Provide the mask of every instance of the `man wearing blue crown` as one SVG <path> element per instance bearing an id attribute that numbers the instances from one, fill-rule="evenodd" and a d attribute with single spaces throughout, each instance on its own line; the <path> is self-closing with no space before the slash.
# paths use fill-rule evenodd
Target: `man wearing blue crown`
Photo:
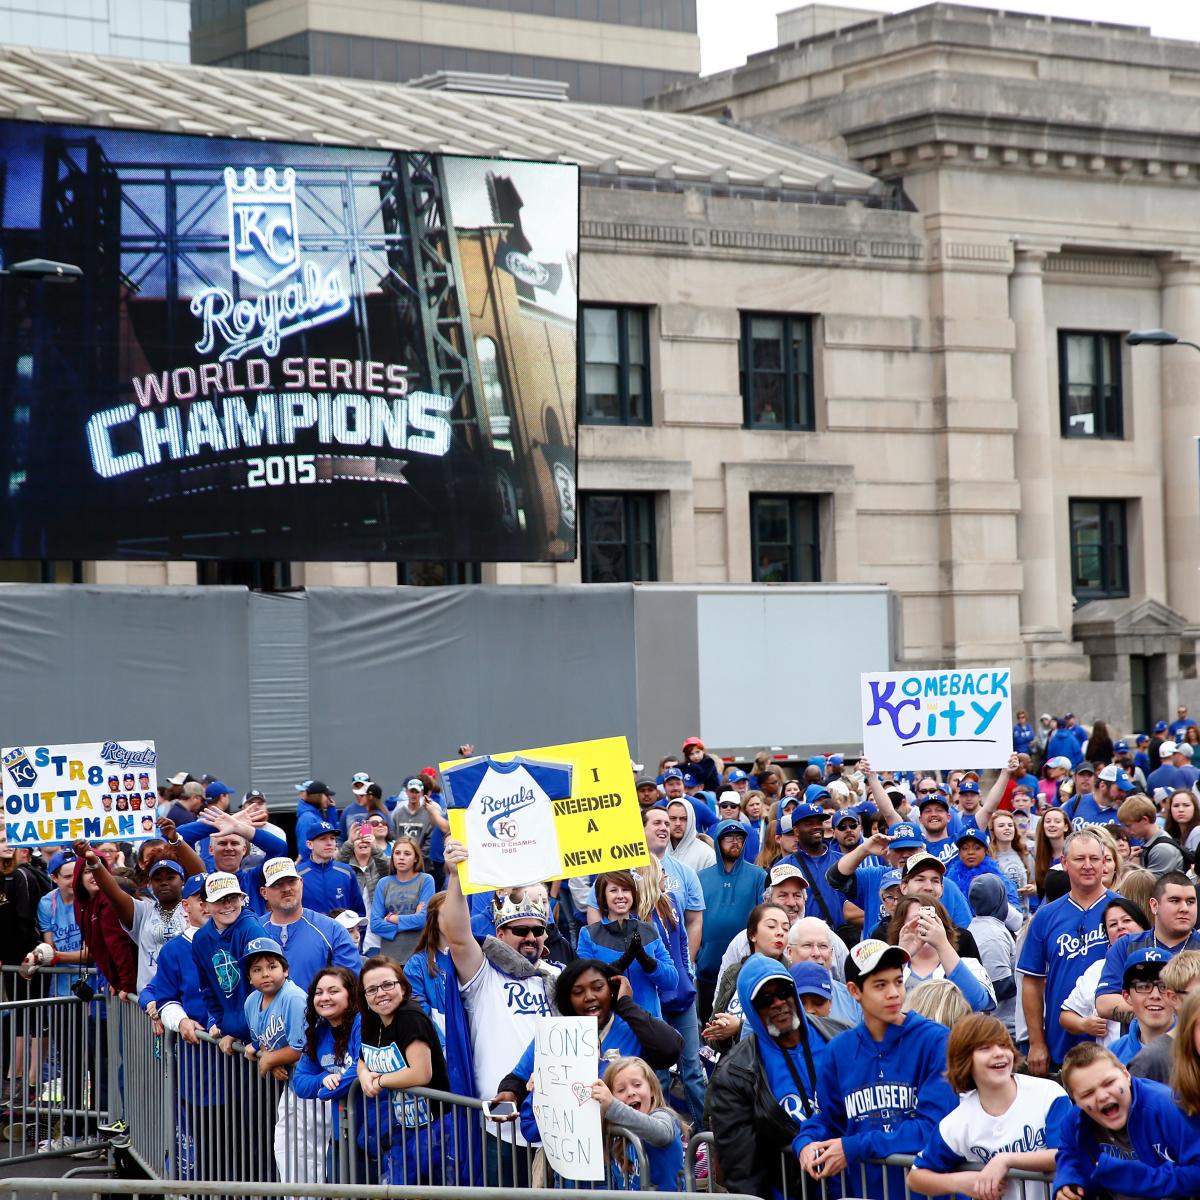
<path id="1" fill-rule="evenodd" d="M 506 899 L 495 912 L 496 937 L 487 937 L 481 946 L 472 934 L 470 914 L 456 868 L 468 859 L 467 847 L 452 837 L 445 844 L 446 896 L 440 915 L 441 932 L 447 940 L 458 981 L 458 990 L 468 1027 L 477 1096 L 484 1100 L 494 1100 L 501 1080 L 510 1072 L 521 1052 L 533 1039 L 536 1018 L 554 1014 L 553 987 L 559 968 L 543 958 L 547 926 L 547 907 L 539 896 L 522 893 L 522 900 Z M 513 1178 L 524 1164 L 524 1156 L 501 1150 L 499 1143 L 527 1145 L 515 1122 L 515 1108 L 504 1122 L 496 1121 L 485 1140 L 485 1181 L 488 1186 L 528 1186 L 528 1179 Z M 447 1025 L 452 1016 L 448 996 Z"/>

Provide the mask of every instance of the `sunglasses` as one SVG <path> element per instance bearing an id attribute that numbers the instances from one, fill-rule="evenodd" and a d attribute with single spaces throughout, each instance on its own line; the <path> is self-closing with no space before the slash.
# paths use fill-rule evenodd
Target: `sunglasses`
<path id="1" fill-rule="evenodd" d="M 934 788 L 918 789 L 917 794 L 921 796 L 928 795 L 934 795 L 939 794 L 939 788 Z"/>
<path id="2" fill-rule="evenodd" d="M 786 1002 L 792 998 L 793 992 L 784 986 L 777 988 L 763 988 L 756 993 L 753 999 L 753 1004 L 756 1009 L 766 1008 L 778 1002 Z"/>
<path id="3" fill-rule="evenodd" d="M 545 926 L 520 926 L 510 925 L 502 927 L 508 932 L 522 939 L 529 937 L 539 937 L 545 935 L 546 931 Z"/>

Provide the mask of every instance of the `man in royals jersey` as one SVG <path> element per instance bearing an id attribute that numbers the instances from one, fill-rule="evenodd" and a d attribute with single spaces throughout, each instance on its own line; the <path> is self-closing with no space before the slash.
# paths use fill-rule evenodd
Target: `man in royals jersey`
<path id="1" fill-rule="evenodd" d="M 1030 925 L 1017 967 L 1024 974 L 1022 1002 L 1029 1035 L 1028 1063 L 1033 1074 L 1045 1075 L 1060 1064 L 1070 1047 L 1084 1039 L 1061 1028 L 1058 1015 L 1080 976 L 1094 962 L 1103 960 L 1108 946 L 1102 915 L 1108 899 L 1116 894 L 1103 887 L 1104 847 L 1096 831 L 1087 828 L 1071 833 L 1063 847 L 1063 865 L 1071 885 L 1068 894 L 1039 908 Z"/>

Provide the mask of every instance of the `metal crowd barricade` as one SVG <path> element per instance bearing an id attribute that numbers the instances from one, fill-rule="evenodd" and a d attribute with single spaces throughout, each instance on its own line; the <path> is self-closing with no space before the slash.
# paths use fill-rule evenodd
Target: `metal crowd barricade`
<path id="1" fill-rule="evenodd" d="M 94 970 L 65 967 L 44 967 L 28 979 L 14 966 L 0 968 L 0 1061 L 4 1091 L 0 1100 L 0 1158 L 10 1163 L 31 1160 L 50 1153 L 91 1153 L 108 1145 L 99 1128 L 107 1121 L 116 1082 L 111 1032 L 105 1019 L 106 1004 L 103 996 L 88 997 L 96 979 Z"/>
<path id="2" fill-rule="evenodd" d="M 827 1180 L 817 1181 L 797 1171 L 788 1172 L 788 1156 L 785 1152 L 781 1157 L 779 1175 L 781 1184 L 777 1194 L 786 1200 L 919 1200 L 921 1194 L 911 1193 L 905 1182 L 902 1197 L 896 1188 L 890 1186 L 887 1172 L 883 1171 L 879 1177 L 880 1186 L 873 1189 L 868 1176 L 869 1167 L 898 1167 L 907 1170 L 914 1162 L 914 1155 L 893 1155 L 861 1164 Z M 684 1186 L 689 1194 L 703 1194 L 704 1189 L 697 1186 L 696 1160 L 701 1146 L 708 1146 L 708 1169 L 707 1192 L 713 1192 L 718 1182 L 719 1167 L 713 1134 L 703 1130 L 692 1137 L 686 1149 Z M 1009 1179 L 1023 1182 L 1023 1200 L 1052 1200 L 1053 1175 L 1013 1169 L 1008 1173 Z M 789 1186 L 789 1179 L 800 1179 L 800 1190 Z M 979 1170 L 975 1166 L 963 1165 L 962 1170 Z"/>

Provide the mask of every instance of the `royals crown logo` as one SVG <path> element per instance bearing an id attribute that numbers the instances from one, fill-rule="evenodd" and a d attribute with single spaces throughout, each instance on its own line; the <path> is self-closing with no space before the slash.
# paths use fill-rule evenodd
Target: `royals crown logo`
<path id="1" fill-rule="evenodd" d="M 224 169 L 229 223 L 229 253 L 232 272 L 259 288 L 269 289 L 300 267 L 300 251 L 296 212 L 295 170 L 287 167 L 280 176 L 271 166 L 263 170 L 261 182 L 254 167 L 246 167 L 240 180 L 236 168 L 228 167 Z"/>

